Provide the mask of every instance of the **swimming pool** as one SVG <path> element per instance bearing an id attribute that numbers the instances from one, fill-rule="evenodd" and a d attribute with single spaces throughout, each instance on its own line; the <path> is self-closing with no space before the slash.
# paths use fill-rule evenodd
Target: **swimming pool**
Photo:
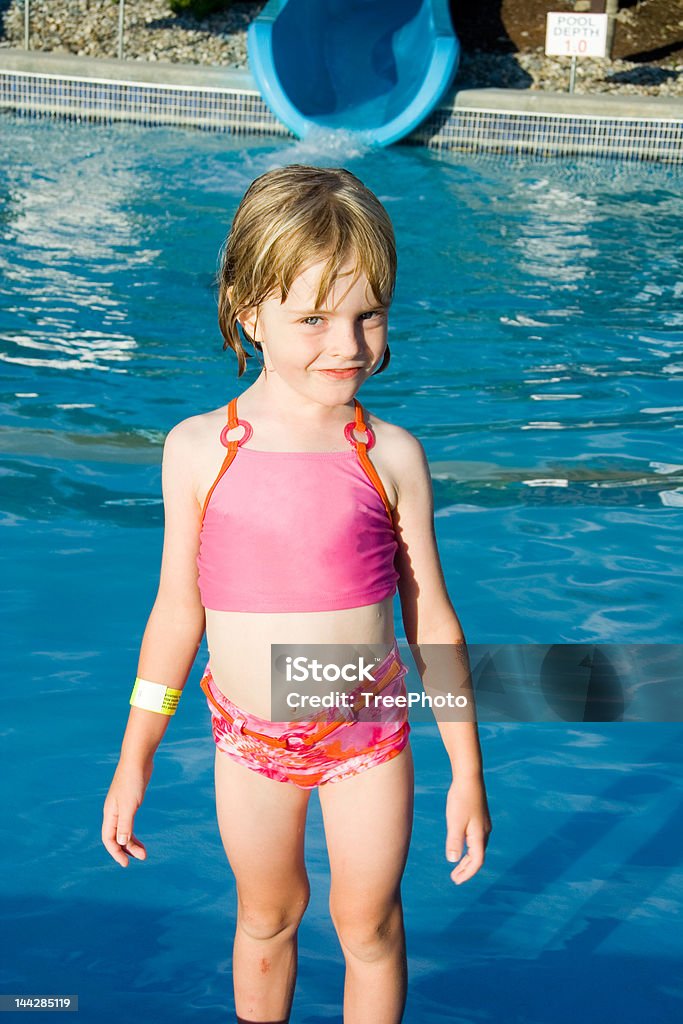
<path id="1" fill-rule="evenodd" d="M 378 193 L 394 220 L 399 246 L 399 278 L 390 331 L 392 365 L 360 394 L 371 410 L 414 431 L 424 442 L 434 480 L 437 531 L 449 592 L 471 643 L 681 643 L 681 588 L 683 299 L 681 169 L 661 166 L 475 158 L 399 146 L 379 152 L 354 151 L 352 142 L 246 141 L 185 131 L 27 121 L 1 116 L 6 172 L 0 184 L 0 353 L 3 363 L 2 473 L 3 575 L 6 582 L 4 723 L 6 803 L 2 913 L 14 952 L 1 967 L 4 992 L 79 992 L 82 1020 L 106 1022 L 129 1012 L 173 1022 L 199 1011 L 207 1021 L 222 1021 L 229 1005 L 233 890 L 214 819 L 211 732 L 199 684 L 205 646 L 188 681 L 188 698 L 162 745 L 136 831 L 148 845 L 149 861 L 119 872 L 100 844 L 101 807 L 118 754 L 141 637 L 156 591 L 162 534 L 159 462 L 164 434 L 179 418 L 223 404 L 254 380 L 255 366 L 238 383 L 233 356 L 222 351 L 212 284 L 216 256 L 239 197 L 255 175 L 284 162 L 347 165 Z M 411 981 L 406 1021 L 572 1021 L 619 1014 L 620 1021 L 673 1020 L 680 1012 L 681 987 L 670 978 L 680 911 L 680 725 L 481 725 L 494 829 L 486 866 L 466 887 L 452 888 L 441 851 L 447 760 L 434 727 L 418 722 L 413 734 L 417 776 L 416 828 L 404 885 Z M 327 914 L 327 863 L 315 797 L 306 847 L 313 897 L 300 934 L 300 969 L 293 1021 L 339 1020 L 342 961 Z"/>

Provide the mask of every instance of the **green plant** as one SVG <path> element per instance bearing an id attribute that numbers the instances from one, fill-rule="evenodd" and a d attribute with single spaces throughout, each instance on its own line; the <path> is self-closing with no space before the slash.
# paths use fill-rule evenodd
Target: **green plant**
<path id="1" fill-rule="evenodd" d="M 174 14 L 189 14 L 199 19 L 204 18 L 211 14 L 219 11 L 226 10 L 234 3 L 234 0 L 168 0 L 169 6 Z"/>

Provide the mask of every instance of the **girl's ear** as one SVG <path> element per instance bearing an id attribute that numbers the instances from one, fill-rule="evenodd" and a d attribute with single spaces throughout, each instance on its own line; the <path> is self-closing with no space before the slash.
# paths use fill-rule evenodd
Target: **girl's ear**
<path id="1" fill-rule="evenodd" d="M 240 314 L 239 321 L 243 330 L 249 339 L 253 342 L 255 338 L 257 315 L 257 309 L 253 307 Z"/>

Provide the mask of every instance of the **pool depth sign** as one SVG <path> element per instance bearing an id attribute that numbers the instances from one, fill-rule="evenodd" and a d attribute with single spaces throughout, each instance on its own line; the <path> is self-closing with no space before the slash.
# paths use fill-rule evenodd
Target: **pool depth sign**
<path id="1" fill-rule="evenodd" d="M 571 56 L 569 92 L 573 92 L 576 72 L 576 61 L 578 56 L 605 57 L 607 48 L 608 14 L 588 14 L 551 12 L 547 14 L 545 52 L 547 56 Z"/>
<path id="2" fill-rule="evenodd" d="M 608 14 L 582 14 L 566 13 L 548 13 L 547 18 L 545 52 L 547 56 L 581 56 L 604 57 L 606 53 Z"/>

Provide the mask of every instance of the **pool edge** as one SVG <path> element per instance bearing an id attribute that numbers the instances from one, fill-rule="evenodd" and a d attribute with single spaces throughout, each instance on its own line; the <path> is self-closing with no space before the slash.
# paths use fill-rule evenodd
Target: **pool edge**
<path id="1" fill-rule="evenodd" d="M 262 100 L 249 69 L 82 57 L 66 54 L 0 47 L 0 109 L 33 116 L 51 116 L 100 121 L 126 121 L 149 125 L 172 125 L 251 135 L 294 136 L 272 113 Z M 402 142 L 445 151 L 550 156 L 584 155 L 683 163 L 683 98 L 604 94 L 582 95 L 531 90 L 452 88 L 437 109 Z"/>

